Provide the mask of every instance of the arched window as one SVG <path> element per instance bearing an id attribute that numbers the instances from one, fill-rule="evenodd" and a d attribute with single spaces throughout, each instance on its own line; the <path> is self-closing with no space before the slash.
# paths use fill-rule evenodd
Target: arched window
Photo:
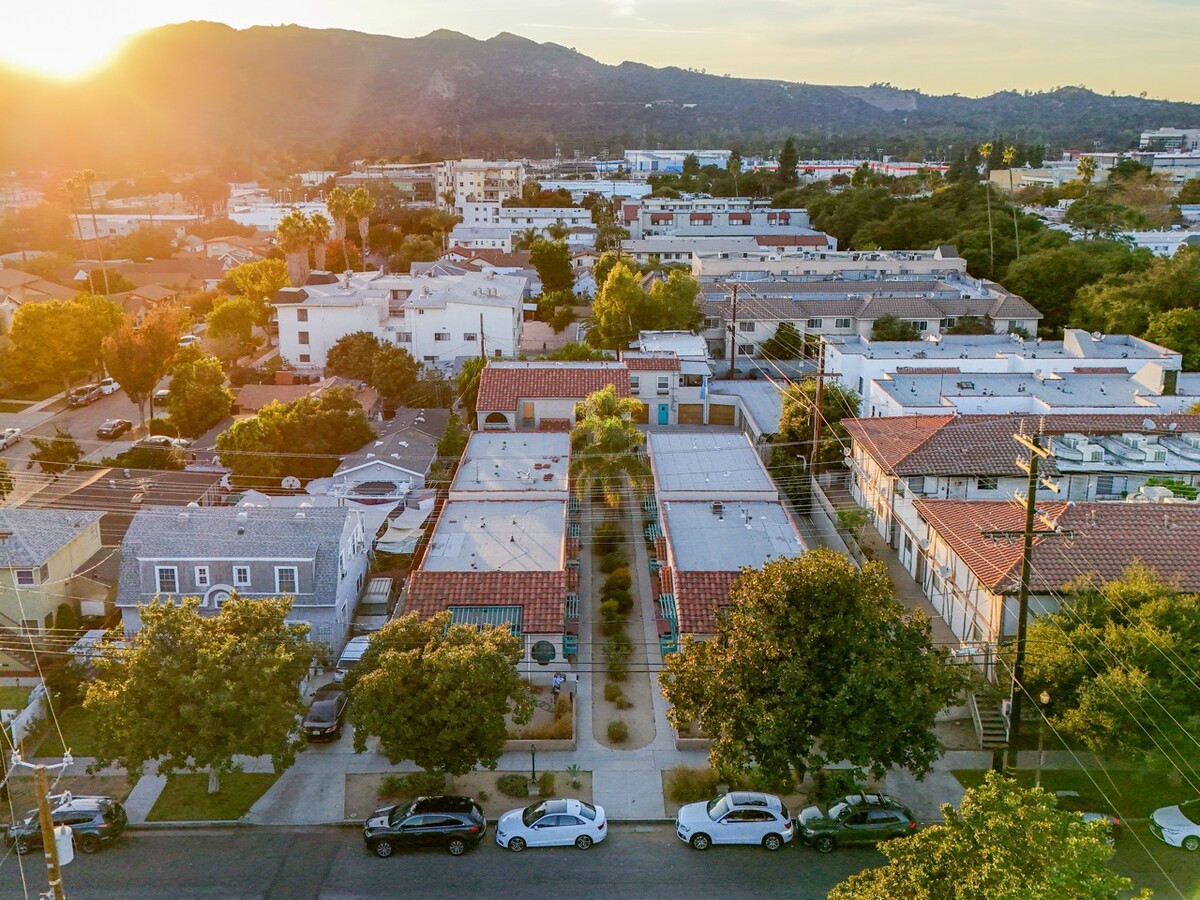
<path id="1" fill-rule="evenodd" d="M 498 412 L 492 412 L 485 417 L 484 424 L 487 425 L 494 425 L 507 426 L 509 423 L 506 414 Z"/>

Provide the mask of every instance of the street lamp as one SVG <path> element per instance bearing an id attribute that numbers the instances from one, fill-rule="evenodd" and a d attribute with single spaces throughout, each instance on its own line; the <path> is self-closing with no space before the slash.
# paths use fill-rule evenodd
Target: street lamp
<path id="1" fill-rule="evenodd" d="M 1035 773 L 1035 787 L 1040 787 L 1040 777 L 1043 760 L 1044 725 L 1046 714 L 1046 710 L 1051 698 L 1047 691 L 1043 689 L 1038 698 L 1042 708 L 1039 720 L 1038 745 L 1037 763 Z"/>

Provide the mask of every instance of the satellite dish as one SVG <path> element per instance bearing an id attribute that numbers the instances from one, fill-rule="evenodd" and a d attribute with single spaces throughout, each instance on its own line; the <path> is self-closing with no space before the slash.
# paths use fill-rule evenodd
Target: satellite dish
<path id="1" fill-rule="evenodd" d="M 294 476 L 287 476 L 282 479 L 281 486 L 287 490 L 298 490 L 301 486 L 300 480 Z"/>

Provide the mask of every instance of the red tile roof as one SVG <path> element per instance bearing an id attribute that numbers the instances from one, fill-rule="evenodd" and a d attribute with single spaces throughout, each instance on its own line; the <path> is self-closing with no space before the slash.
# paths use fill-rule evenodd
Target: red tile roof
<path id="1" fill-rule="evenodd" d="M 539 419 L 538 430 L 542 432 L 570 432 L 573 423 L 570 419 L 548 418 Z"/>
<path id="2" fill-rule="evenodd" d="M 544 362 L 538 363 L 496 364 L 488 366 L 482 371 L 476 409 L 483 411 L 516 411 L 519 400 L 548 398 L 582 400 L 609 385 L 615 386 L 618 397 L 629 397 L 631 393 L 628 368 L 619 363 L 581 363 Z"/>
<path id="3" fill-rule="evenodd" d="M 952 415 L 939 416 L 909 416 L 845 419 L 841 422 L 853 440 L 859 442 L 881 466 L 894 473 L 895 466 L 931 437 L 941 428 L 956 418 Z"/>
<path id="4" fill-rule="evenodd" d="M 525 633 L 558 633 L 563 629 L 567 588 L 567 573 L 563 571 L 489 572 L 456 572 L 417 570 L 409 578 L 404 613 L 416 611 L 423 617 L 428 617 L 454 606 L 521 606 L 523 610 L 523 629 Z"/>
<path id="5" fill-rule="evenodd" d="M 626 354 L 621 358 L 630 371 L 669 371 L 676 372 L 680 371 L 680 362 L 678 356 L 672 353 L 661 353 L 657 354 L 644 354 L 640 355 Z"/>
<path id="6" fill-rule="evenodd" d="M 714 634 L 716 627 L 717 610 L 730 605 L 729 588 L 739 576 L 740 572 L 705 572 L 697 571 L 685 572 L 673 571 L 667 576 L 673 586 L 680 633 L 699 634 Z"/>
<path id="7" fill-rule="evenodd" d="M 1032 589 L 1035 594 L 1053 593 L 1080 576 L 1093 576 L 1105 582 L 1119 577 L 1130 564 L 1140 561 L 1157 570 L 1165 580 L 1176 582 L 1182 591 L 1200 591 L 1200 541 L 1200 504 L 1110 503 L 1099 502 L 1083 503 L 1045 502 L 1038 507 L 1063 533 L 1035 538 L 1032 565 Z M 994 543 L 982 535 L 981 530 L 1021 530 L 1024 525 L 1024 508 L 1013 501 L 914 500 L 919 515 L 928 522 L 989 590 L 1011 595 L 1019 590 L 1021 543 L 1019 539 L 1010 544 L 1003 540 Z M 1037 527 L 1045 528 L 1048 523 L 1040 520 Z"/>

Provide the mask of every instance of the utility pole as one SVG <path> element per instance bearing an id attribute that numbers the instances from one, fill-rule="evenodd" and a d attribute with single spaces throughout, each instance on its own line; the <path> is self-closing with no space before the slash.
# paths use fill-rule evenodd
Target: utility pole
<path id="1" fill-rule="evenodd" d="M 1038 484 L 1057 493 L 1060 487 L 1053 482 L 1039 477 L 1038 468 L 1041 460 L 1050 460 L 1051 451 L 1041 445 L 1042 430 L 1040 425 L 1037 434 L 1027 436 L 1022 429 L 1012 438 L 1029 453 L 1028 460 L 1018 456 L 1015 462 L 1028 476 L 1025 500 L 1025 522 L 1022 531 L 1004 530 L 983 530 L 983 535 L 994 540 L 1021 537 L 1023 541 L 1018 606 L 1018 616 L 1015 659 L 1012 669 L 1012 684 L 1010 697 L 1009 728 L 1005 763 L 1001 768 L 998 751 L 994 759 L 993 768 L 1011 777 L 1015 777 L 1022 715 L 1024 687 L 1024 667 L 1034 537 L 1064 534 L 1061 530 L 1048 521 L 1049 528 L 1037 529 L 1035 520 L 1040 515 L 1036 506 Z"/>
<path id="2" fill-rule="evenodd" d="M 36 764 L 33 768 L 44 855 L 45 859 L 49 884 L 54 900 L 65 900 L 65 894 L 63 889 L 54 827 L 48 797 L 49 790 L 45 767 Z"/>
<path id="3" fill-rule="evenodd" d="M 480 357 L 486 360 L 486 356 L 484 332 L 484 315 L 481 311 L 480 316 L 480 326 L 479 335 Z"/>
<path id="4" fill-rule="evenodd" d="M 735 363 L 737 352 L 737 317 L 738 295 L 739 284 L 735 283 L 731 285 L 732 295 L 731 321 L 729 326 L 730 334 L 730 347 L 728 379 L 733 380 L 735 376 Z"/>
<path id="5" fill-rule="evenodd" d="M 819 347 L 816 391 L 815 401 L 812 445 L 810 449 L 809 468 L 809 476 L 815 480 L 816 474 L 816 467 L 819 457 L 819 446 L 822 418 L 823 388 L 825 376 L 824 368 L 825 360 L 825 343 L 821 337 Z"/>

